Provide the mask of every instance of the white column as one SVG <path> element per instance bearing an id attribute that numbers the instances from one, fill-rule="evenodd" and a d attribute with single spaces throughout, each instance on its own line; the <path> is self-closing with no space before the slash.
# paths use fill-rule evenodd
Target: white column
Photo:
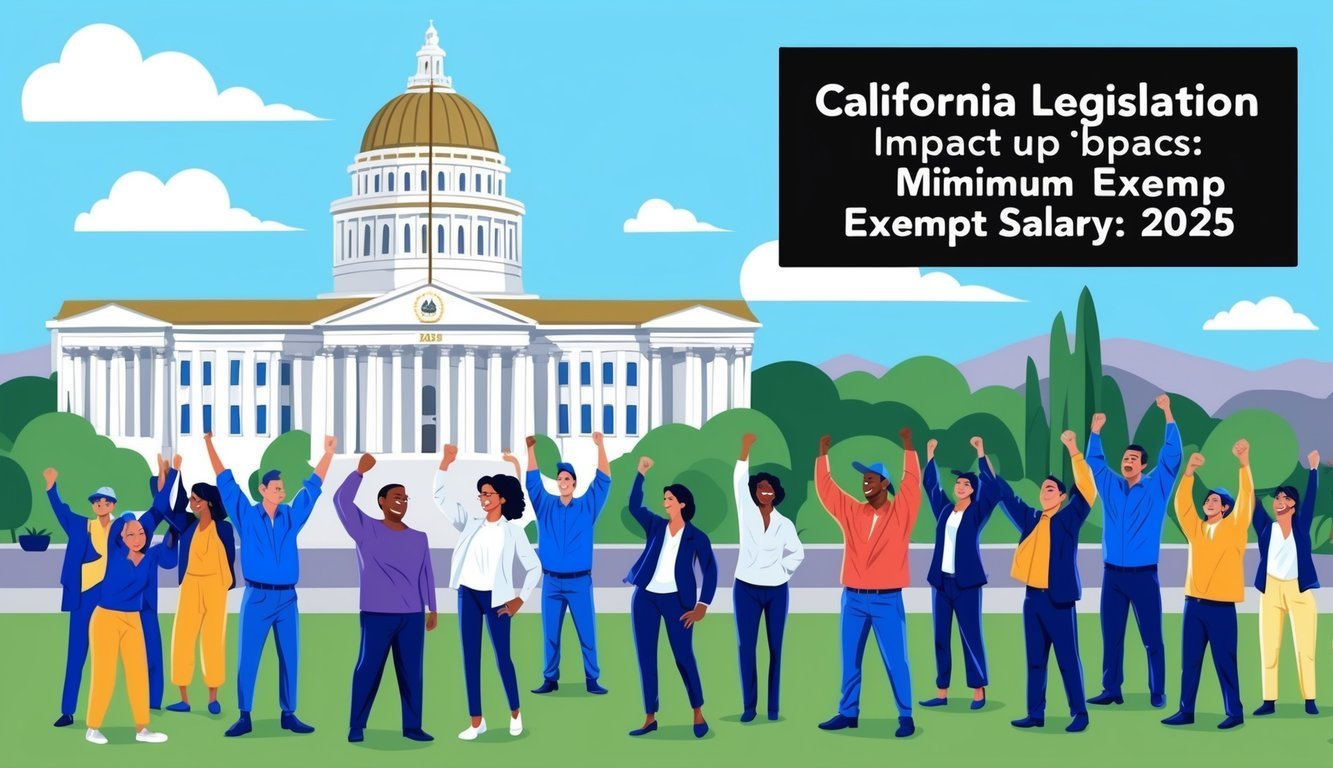
<path id="1" fill-rule="evenodd" d="M 457 401 L 459 405 L 458 432 L 457 442 L 460 451 L 473 452 L 477 444 L 476 436 L 475 365 L 475 359 L 478 348 L 474 346 L 464 346 L 459 368 L 459 391 Z"/>
<path id="2" fill-rule="evenodd" d="M 319 430 L 322 434 L 312 433 L 312 455 L 317 448 L 314 440 L 317 436 L 320 440 L 325 435 L 334 435 L 336 424 L 336 363 L 334 357 L 334 348 L 325 346 L 320 352 L 323 363 L 324 378 L 322 387 L 323 395 L 320 400 L 323 410 L 323 427 Z M 340 436 L 338 448 L 341 452 L 347 453 L 351 450 L 342 443 Z"/>
<path id="3" fill-rule="evenodd" d="M 601 351 L 593 351 L 591 361 L 591 372 L 592 416 L 591 431 L 602 431 L 603 427 L 602 418 L 602 410 L 604 390 Z"/>
<path id="4" fill-rule="evenodd" d="M 143 386 L 143 381 L 141 361 L 141 348 L 136 346 L 129 349 L 130 360 L 134 363 L 132 373 L 127 371 L 128 403 L 125 412 L 125 435 L 129 437 L 138 437 L 142 436 Z"/>
<path id="5" fill-rule="evenodd" d="M 581 409 L 582 387 L 581 370 L 582 356 L 580 351 L 576 350 L 570 351 L 566 350 L 564 354 L 564 360 L 568 362 L 569 386 L 568 384 L 569 435 L 576 436 L 581 434 Z"/>
<path id="6" fill-rule="evenodd" d="M 111 351 L 110 367 L 111 371 L 109 392 L 108 427 L 108 436 L 115 438 L 124 435 L 125 385 L 126 375 L 124 353 L 122 349 L 116 348 Z"/>
<path id="7" fill-rule="evenodd" d="M 152 393 L 153 411 L 153 436 L 159 447 L 165 448 L 172 441 L 167 428 L 167 409 L 168 405 L 167 390 L 167 381 L 168 377 L 166 347 L 152 349 L 153 365 L 153 389 Z"/>
<path id="8" fill-rule="evenodd" d="M 83 417 L 88 418 L 86 401 L 88 368 L 86 350 L 81 348 L 69 350 L 71 362 L 73 366 L 73 375 L 71 381 L 71 395 L 70 412 Z"/>
<path id="9" fill-rule="evenodd" d="M 73 393 L 75 374 L 75 365 L 74 358 L 68 348 L 62 347 L 60 351 L 59 400 L 57 404 L 57 411 L 78 413 L 74 408 L 74 398 Z"/>
<path id="10" fill-rule="evenodd" d="M 511 434 L 508 446 L 516 455 L 520 453 L 520 446 L 525 446 L 525 438 L 530 432 L 526 431 L 529 418 L 531 396 L 528 372 L 531 360 L 524 349 L 520 348 L 514 354 L 513 358 L 509 406 L 511 426 Z"/>
<path id="11" fill-rule="evenodd" d="M 240 392 L 241 397 L 240 408 L 240 435 L 249 437 L 255 435 L 255 407 L 257 399 L 255 369 L 255 353 L 253 349 L 243 349 L 241 361 Z"/>
<path id="12" fill-rule="evenodd" d="M 702 426 L 702 398 L 704 382 L 702 362 L 697 351 L 692 347 L 686 349 L 686 355 L 685 359 L 686 367 L 684 400 L 686 416 L 686 423 L 697 428 Z"/>
<path id="13" fill-rule="evenodd" d="M 488 356 L 486 408 L 486 451 L 495 455 L 503 448 L 510 448 L 500 444 L 501 440 L 502 415 L 501 411 L 502 399 L 502 362 L 499 348 L 491 347 Z"/>
<path id="14" fill-rule="evenodd" d="M 559 393 L 558 372 L 558 350 L 552 349 L 545 357 L 545 371 L 544 380 L 546 409 L 544 431 L 548 436 L 554 436 L 558 434 L 558 397 Z"/>
<path id="15" fill-rule="evenodd" d="M 304 358 L 295 355 L 290 361 L 291 369 L 291 384 L 289 396 L 292 411 L 291 426 L 293 430 L 309 430 L 310 419 L 306 416 L 307 400 L 305 393 Z M 320 435 L 321 441 L 322 448 L 322 435 Z M 313 357 L 311 362 L 313 366 Z"/>
<path id="16" fill-rule="evenodd" d="M 265 427 L 270 438 L 277 436 L 280 432 L 281 382 L 281 353 L 277 351 L 267 353 L 268 371 L 266 379 L 267 387 L 266 396 L 267 414 Z"/>
<path id="17" fill-rule="evenodd" d="M 615 356 L 615 363 L 614 380 L 615 384 L 614 411 L 615 426 L 617 435 L 627 435 L 626 408 L 627 401 L 626 356 L 625 351 L 616 351 Z"/>
<path id="18" fill-rule="evenodd" d="M 751 394 L 752 364 L 753 358 L 752 347 L 746 347 L 741 350 L 743 358 L 741 366 L 741 396 L 739 400 L 741 407 L 751 407 Z"/>
<path id="19" fill-rule="evenodd" d="M 380 346 L 373 346 L 369 351 L 367 366 L 367 390 L 363 405 L 365 412 L 366 452 L 379 453 L 383 451 L 383 405 L 384 401 L 383 372 L 383 360 Z"/>
<path id="20" fill-rule="evenodd" d="M 650 405 L 647 422 L 641 432 L 645 433 L 663 423 L 663 389 L 662 350 L 650 347 L 649 352 L 650 359 L 649 394 Z"/>
<path id="21" fill-rule="evenodd" d="M 534 361 L 532 357 L 521 351 L 522 371 L 524 387 L 520 395 L 523 399 L 523 418 L 520 438 L 535 434 L 535 421 L 536 399 L 534 368 Z M 522 439 L 511 448 L 517 452 L 525 444 Z"/>
<path id="22" fill-rule="evenodd" d="M 403 453 L 403 362 L 402 358 L 403 350 L 401 346 L 392 346 L 391 351 L 391 384 L 389 397 L 391 413 L 390 436 L 389 452 L 395 454 Z"/>
<path id="23" fill-rule="evenodd" d="M 327 348 L 319 348 L 312 357 L 310 412 L 309 422 L 305 425 L 311 436 L 311 461 L 316 461 L 315 453 L 322 453 L 322 437 L 331 433 L 326 417 L 326 382 L 330 374 L 327 357 Z M 295 382 L 295 371 L 293 381 Z"/>
<path id="24" fill-rule="evenodd" d="M 340 443 L 344 446 L 344 452 L 354 454 L 360 452 L 357 412 L 358 399 L 361 394 L 358 389 L 357 370 L 357 351 L 355 347 L 347 346 L 343 347 L 344 355 L 344 381 L 342 389 L 341 399 L 344 405 L 344 434 Z"/>
<path id="25" fill-rule="evenodd" d="M 412 420 L 411 418 L 412 429 L 409 442 L 415 452 L 422 453 L 435 450 L 436 446 L 425 446 L 421 444 L 421 439 L 423 422 L 422 415 L 423 361 L 423 349 L 419 346 L 412 346 L 412 383 L 411 390 L 406 401 L 411 404 Z"/>
<path id="26" fill-rule="evenodd" d="M 462 402 L 464 393 L 468 391 L 463 383 L 460 369 L 459 397 L 452 397 L 452 377 L 453 347 L 436 348 L 437 354 L 436 416 L 438 445 L 425 447 L 426 452 L 437 452 L 441 445 L 452 440 L 455 423 L 461 431 L 462 420 Z M 461 433 L 455 442 L 461 446 L 462 437 Z M 454 415 L 456 405 L 458 405 L 458 417 Z"/>
<path id="27" fill-rule="evenodd" d="M 730 350 L 718 347 L 714 349 L 714 364 L 711 373 L 713 378 L 710 382 L 710 417 L 718 414 L 734 406 L 731 402 L 730 369 L 728 357 Z"/>

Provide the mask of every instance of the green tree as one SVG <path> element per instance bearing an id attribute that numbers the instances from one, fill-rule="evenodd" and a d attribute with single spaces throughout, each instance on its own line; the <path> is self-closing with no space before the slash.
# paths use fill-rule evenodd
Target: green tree
<path id="1" fill-rule="evenodd" d="M 999 386 L 986 386 L 973 393 L 968 404 L 968 412 L 973 413 L 988 413 L 998 418 L 1018 443 L 1026 451 L 1025 438 L 1026 432 L 1025 395 L 1012 388 Z"/>
<path id="2" fill-rule="evenodd" d="M 852 371 L 840 377 L 834 382 L 840 398 L 844 400 L 861 400 L 867 403 L 879 402 L 882 394 L 882 389 L 879 379 L 868 372 L 862 371 Z"/>
<path id="3" fill-rule="evenodd" d="M 260 466 L 249 475 L 248 486 L 252 499 L 259 499 L 259 485 L 263 474 L 275 469 L 281 473 L 284 488 L 289 502 L 301 488 L 302 484 L 314 470 L 308 462 L 311 452 L 311 439 L 309 433 L 297 429 L 281 435 L 270 442 L 262 455 Z"/>
<path id="4" fill-rule="evenodd" d="M 56 411 L 57 403 L 55 373 L 48 378 L 32 376 L 22 376 L 0 383 L 0 433 L 11 446 L 24 427 L 38 416 Z"/>
<path id="5" fill-rule="evenodd" d="M 1066 452 L 1060 440 L 1060 436 L 1064 430 L 1069 429 L 1070 367 L 1073 363 L 1073 354 L 1069 346 L 1067 330 L 1063 313 L 1057 313 L 1049 338 L 1049 424 L 1048 457 L 1050 465 L 1049 473 L 1068 478 L 1070 466 Z"/>
<path id="6" fill-rule="evenodd" d="M 1171 409 L 1184 444 L 1203 445 L 1219 421 L 1213 418 L 1200 406 L 1185 395 L 1177 393 L 1168 393 L 1171 403 Z M 1165 415 L 1154 403 L 1147 404 L 1134 436 L 1134 442 L 1149 452 L 1149 464 L 1156 462 L 1165 434 Z M 1126 404 L 1127 409 L 1133 404 Z"/>
<path id="7" fill-rule="evenodd" d="M 32 492 L 28 478 L 19 464 L 7 455 L 0 455 L 0 530 L 9 530 L 12 542 L 17 542 L 17 529 L 25 524 L 31 515 L 32 507 Z"/>
<path id="8" fill-rule="evenodd" d="M 939 438 L 940 442 L 936 452 L 936 460 L 945 475 L 949 469 L 973 469 L 977 463 L 975 450 L 970 444 L 971 437 L 978 436 L 983 438 L 988 457 L 999 466 L 1007 467 L 1011 476 L 1021 480 L 1023 463 L 1018 443 L 999 419 L 990 413 L 973 413 L 961 418 Z"/>
<path id="9" fill-rule="evenodd" d="M 936 357 L 918 356 L 903 361 L 891 368 L 880 380 L 882 394 L 878 401 L 895 401 L 908 404 L 918 412 L 930 426 L 938 428 L 951 424 L 963 414 L 971 394 L 970 387 L 961 372 L 949 362 Z"/>
<path id="10" fill-rule="evenodd" d="M 1042 402 L 1040 385 L 1034 360 L 1028 356 L 1026 365 L 1025 398 L 1025 465 L 1028 478 L 1035 482 L 1048 473 L 1050 444 L 1050 430 Z"/>
<path id="11" fill-rule="evenodd" d="M 1256 408 L 1237 411 L 1226 418 L 1212 431 L 1201 449 L 1207 463 L 1197 471 L 1199 475 L 1207 479 L 1208 487 L 1223 486 L 1235 493 L 1238 480 L 1238 463 L 1232 452 L 1235 442 L 1243 438 L 1249 440 L 1251 470 L 1256 488 L 1271 488 L 1283 483 L 1292 473 L 1291 457 L 1298 454 L 1298 441 L 1293 429 L 1285 420 L 1271 411 Z"/>

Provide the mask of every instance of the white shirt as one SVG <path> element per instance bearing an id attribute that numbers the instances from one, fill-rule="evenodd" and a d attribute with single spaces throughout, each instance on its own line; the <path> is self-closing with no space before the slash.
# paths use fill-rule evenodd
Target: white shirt
<path id="1" fill-rule="evenodd" d="M 462 570 L 459 577 L 460 584 L 479 591 L 492 591 L 505 541 L 502 525 L 509 524 L 504 519 L 494 522 L 484 522 L 472 538 L 468 545 Z"/>
<path id="2" fill-rule="evenodd" d="M 955 562 L 956 540 L 958 530 L 963 518 L 964 511 L 955 509 L 950 514 L 946 522 L 942 554 L 941 569 L 944 574 L 955 574 Z"/>
<path id="3" fill-rule="evenodd" d="M 804 559 L 804 551 L 793 523 L 776 509 L 772 510 L 766 530 L 762 516 L 750 493 L 748 461 L 741 460 L 737 462 L 733 478 L 739 525 L 739 549 L 735 578 L 756 586 L 779 586 L 788 582 L 791 576 Z"/>
<path id="4" fill-rule="evenodd" d="M 533 507 L 528 506 L 521 518 L 512 522 L 498 521 L 488 526 L 484 513 L 473 497 L 470 511 L 461 504 L 448 504 L 446 472 L 437 470 L 434 485 L 434 502 L 445 518 L 460 534 L 451 559 L 449 587 L 456 590 L 464 585 L 463 570 L 469 563 L 485 575 L 480 579 L 475 572 L 469 575 L 469 587 L 481 591 L 490 590 L 492 607 L 498 607 L 517 597 L 527 601 L 541 578 L 540 561 L 523 531 Z M 499 532 L 500 550 L 494 551 L 491 544 L 482 544 L 478 562 L 472 562 L 471 549 L 484 530 L 489 530 L 487 537 Z M 523 576 L 522 586 L 516 588 L 513 576 L 515 559 L 522 566 Z M 491 570 L 485 572 L 487 559 Z"/>
<path id="5" fill-rule="evenodd" d="M 1284 538 L 1280 527 L 1275 521 L 1270 529 L 1270 537 L 1267 556 L 1267 574 L 1275 579 L 1286 580 L 1292 580 L 1298 578 L 1298 566 L 1295 539 L 1297 532 L 1294 527 L 1290 536 Z"/>
<path id="6" fill-rule="evenodd" d="M 655 571 L 651 580 L 646 589 L 650 592 L 660 594 L 670 594 L 678 591 L 674 573 L 684 527 L 672 534 L 668 525 Z"/>

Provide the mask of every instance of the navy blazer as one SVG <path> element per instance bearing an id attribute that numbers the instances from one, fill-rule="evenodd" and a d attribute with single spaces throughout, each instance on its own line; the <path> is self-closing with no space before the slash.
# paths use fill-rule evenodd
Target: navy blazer
<path id="1" fill-rule="evenodd" d="M 1297 554 L 1299 592 L 1320 587 L 1312 557 L 1310 531 L 1314 519 L 1315 503 L 1318 487 L 1318 468 L 1310 468 L 1305 494 L 1292 522 L 1292 534 L 1295 538 Z M 1266 589 L 1268 550 L 1271 536 L 1275 527 L 1274 521 L 1265 508 L 1256 490 L 1254 512 L 1252 524 L 1258 535 L 1259 560 L 1254 586 L 1262 593 Z"/>
<path id="2" fill-rule="evenodd" d="M 980 534 L 992 515 L 996 501 L 993 497 L 994 483 L 980 483 L 981 487 L 974 490 L 972 502 L 963 514 L 955 537 L 954 578 L 960 588 L 978 587 L 987 584 L 987 576 L 982 565 L 979 546 Z M 942 557 L 948 519 L 955 505 L 941 489 L 939 471 L 933 459 L 927 463 L 923 477 L 923 485 L 936 521 L 935 547 L 927 578 L 928 583 L 937 588 L 943 588 Z"/>
<path id="3" fill-rule="evenodd" d="M 1081 599 L 1081 585 L 1077 568 L 1077 560 L 1079 533 L 1090 512 L 1090 505 L 1076 487 L 1071 488 L 1067 505 L 1050 519 L 1051 548 L 1049 558 L 1048 591 L 1054 603 L 1071 603 Z M 1009 484 L 1002 478 L 994 475 L 986 459 L 982 458 L 980 462 L 982 485 L 994 483 L 996 496 L 1002 509 L 1020 533 L 1020 541 L 1032 533 L 1042 516 L 1042 510 L 1034 508 L 1017 498 Z"/>
<path id="4" fill-rule="evenodd" d="M 197 516 L 188 511 L 188 497 L 184 490 L 183 481 L 178 488 L 174 505 L 168 508 L 163 504 L 164 518 L 179 540 L 177 561 L 171 564 L 178 568 L 178 583 L 182 582 L 187 573 L 192 541 L 197 530 L 199 521 Z M 234 530 L 230 522 L 214 518 L 217 534 L 225 552 L 231 580 L 230 590 L 236 588 L 235 567 L 235 547 Z M 169 473 L 165 488 L 170 489 L 177 481 L 177 471 L 173 468 Z M 164 563 L 164 567 L 171 566 Z"/>
<path id="5" fill-rule="evenodd" d="M 693 610 L 698 603 L 712 604 L 718 580 L 718 567 L 707 535 L 687 521 L 680 535 L 681 539 L 675 565 L 675 577 L 678 598 L 684 611 Z M 642 506 L 644 476 L 638 473 L 629 497 L 629 510 L 645 531 L 647 539 L 645 549 L 624 580 L 640 588 L 646 588 L 654 575 L 668 530 L 668 519 L 655 515 Z M 697 558 L 702 575 L 702 592 L 696 592 L 694 562 Z"/>

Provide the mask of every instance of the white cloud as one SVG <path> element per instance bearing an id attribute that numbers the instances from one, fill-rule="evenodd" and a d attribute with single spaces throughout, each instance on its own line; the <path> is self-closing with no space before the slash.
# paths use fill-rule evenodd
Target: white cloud
<path id="1" fill-rule="evenodd" d="M 1203 323 L 1203 330 L 1210 331 L 1314 331 L 1319 330 L 1306 315 L 1296 312 L 1288 301 L 1276 296 L 1269 296 L 1256 303 L 1242 300 L 1234 304 L 1229 311 L 1221 311 Z"/>
<path id="2" fill-rule="evenodd" d="M 844 267 L 784 268 L 779 266 L 779 243 L 775 240 L 761 244 L 750 252 L 741 268 L 740 279 L 742 294 L 747 301 L 882 301 L 905 302 L 1019 302 L 1024 301 L 983 286 L 962 285 L 949 274 L 941 272 L 923 273 L 916 267 Z"/>
<path id="3" fill-rule="evenodd" d="M 658 198 L 653 198 L 646 201 L 641 205 L 635 218 L 627 219 L 624 223 L 623 231 L 627 233 L 696 232 L 726 232 L 730 231 L 705 222 L 698 221 L 693 213 L 686 209 L 673 207 L 668 201 Z"/>
<path id="4" fill-rule="evenodd" d="M 198 60 L 184 53 L 167 50 L 144 59 L 136 42 L 127 32 L 111 24 L 93 24 L 76 31 L 66 42 L 58 63 L 48 63 L 38 68 L 26 80 L 22 94 L 22 109 L 25 122 L 209 121 L 304 121 L 324 119 L 282 104 L 264 104 L 258 94 L 245 87 L 230 87 L 220 93 L 210 73 Z"/>
<path id="5" fill-rule="evenodd" d="M 261 220 L 243 209 L 232 207 L 228 190 L 219 178 L 204 169 L 187 169 L 176 174 L 164 184 L 153 174 L 142 171 L 132 171 L 121 176 L 113 185 L 107 198 L 97 201 L 88 212 L 79 213 L 73 228 L 78 232 L 107 231 L 129 232 L 244 231 L 302 231 L 297 228 L 274 221 Z"/>

